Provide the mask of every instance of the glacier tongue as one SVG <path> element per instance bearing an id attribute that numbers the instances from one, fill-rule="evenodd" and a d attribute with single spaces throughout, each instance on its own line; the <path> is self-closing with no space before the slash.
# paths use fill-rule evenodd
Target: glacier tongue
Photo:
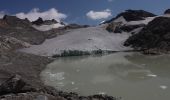
<path id="1" fill-rule="evenodd" d="M 131 35 L 127 33 L 116 34 L 107 32 L 104 28 L 104 24 L 103 26 L 99 26 L 95 27 L 84 28 L 72 30 L 69 32 L 63 35 L 50 39 L 46 40 L 43 44 L 39 45 L 33 45 L 29 48 L 25 48 L 20 50 L 20 51 L 33 54 L 44 56 L 52 56 L 57 54 L 58 55 L 64 50 L 72 50 L 87 51 L 92 52 L 90 51 L 98 50 L 102 50 L 117 51 L 121 51 L 132 50 L 132 48 L 126 47 L 123 46 L 124 41 Z"/>

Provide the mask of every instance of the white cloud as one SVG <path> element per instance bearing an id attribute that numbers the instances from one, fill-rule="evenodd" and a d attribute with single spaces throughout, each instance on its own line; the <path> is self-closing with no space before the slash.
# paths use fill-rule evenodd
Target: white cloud
<path id="1" fill-rule="evenodd" d="M 2 17 L 6 14 L 5 13 L 4 11 L 0 11 L 0 18 L 4 18 Z"/>
<path id="2" fill-rule="evenodd" d="M 112 16 L 111 11 L 110 9 L 105 9 L 107 10 L 99 11 L 92 11 L 94 10 L 89 11 L 86 15 L 87 17 L 93 20 L 105 19 L 111 16 Z"/>
<path id="3" fill-rule="evenodd" d="M 62 13 L 58 12 L 59 11 L 54 8 L 52 8 L 46 11 L 42 12 L 39 12 L 41 11 L 37 8 L 35 8 L 31 10 L 30 12 L 26 13 L 20 12 L 22 13 L 17 13 L 16 15 L 17 17 L 22 19 L 27 18 L 31 21 L 35 21 L 36 20 L 40 17 L 44 19 L 45 20 L 49 20 L 54 19 L 58 21 L 62 20 L 60 19 L 64 19 L 68 16 Z"/>

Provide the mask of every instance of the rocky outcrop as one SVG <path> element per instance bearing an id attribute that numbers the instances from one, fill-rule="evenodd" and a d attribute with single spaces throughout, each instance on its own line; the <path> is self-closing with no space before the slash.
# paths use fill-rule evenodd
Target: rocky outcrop
<path id="1" fill-rule="evenodd" d="M 45 33 L 39 31 L 32 27 L 31 21 L 30 23 L 28 19 L 20 19 L 14 16 L 10 16 L 6 15 L 2 18 L 4 19 L 0 19 L 0 36 L 4 35 L 6 36 L 13 37 L 19 40 L 30 43 L 31 44 L 40 44 L 44 41 L 45 41 L 46 36 Z"/>
<path id="2" fill-rule="evenodd" d="M 54 19 L 50 20 L 45 20 L 43 24 L 46 25 L 47 25 L 55 24 L 60 23 L 58 22 Z M 62 22 L 59 24 L 64 25 L 66 25 Z"/>
<path id="3" fill-rule="evenodd" d="M 43 20 L 40 16 L 38 19 L 32 22 L 32 24 L 38 25 L 42 25 L 44 21 Z"/>
<path id="4" fill-rule="evenodd" d="M 106 23 L 110 23 L 117 19 L 117 18 L 122 17 L 127 21 L 133 21 L 144 20 L 144 18 L 148 17 L 152 17 L 156 16 L 156 15 L 146 11 L 142 10 L 126 10 L 126 11 L 119 14 L 114 18 L 113 18 L 110 20 L 103 22 Z"/>
<path id="5" fill-rule="evenodd" d="M 30 44 L 25 42 L 12 37 L 6 36 L 0 36 L 0 53 L 8 51 L 17 49 L 21 48 L 25 48 L 30 46 Z"/>
<path id="6" fill-rule="evenodd" d="M 107 31 L 116 33 L 129 32 L 133 31 L 135 29 L 140 28 L 145 26 L 144 22 L 143 24 L 141 23 L 132 25 L 130 24 L 128 25 L 127 23 L 131 21 L 136 21 L 145 20 L 145 18 L 150 17 L 157 16 L 153 14 L 145 11 L 143 10 L 126 10 L 126 11 L 119 14 L 114 18 L 110 20 L 105 22 L 106 23 L 108 24 L 106 28 Z"/>
<path id="7" fill-rule="evenodd" d="M 13 76 L 0 85 L 0 95 L 8 94 L 13 93 L 17 93 L 21 92 L 23 88 L 26 84 L 21 78 L 22 77 L 18 75 L 14 75 L 16 76 Z"/>
<path id="8" fill-rule="evenodd" d="M 156 51 L 165 51 L 165 52 L 170 50 L 170 27 L 169 29 L 170 25 L 170 18 L 166 17 L 158 17 L 156 18 L 152 21 L 137 34 L 133 35 L 126 41 L 124 45 L 127 46 L 131 46 L 136 49 L 145 50 L 154 49 L 154 53 L 156 48 Z"/>
<path id="9" fill-rule="evenodd" d="M 120 22 L 111 22 L 113 23 L 109 23 L 106 28 L 107 31 L 109 32 L 118 33 L 127 32 L 131 32 L 136 29 L 138 28 L 142 28 L 147 25 L 143 24 L 129 25 L 123 24 Z"/>
<path id="10" fill-rule="evenodd" d="M 113 23 L 108 24 L 106 28 L 107 31 L 110 32 L 121 33 L 121 30 L 118 29 L 118 27 L 121 27 L 121 23 L 111 22 Z"/>
<path id="11" fill-rule="evenodd" d="M 50 20 L 43 20 L 40 16 L 37 20 L 32 22 L 33 25 L 49 25 L 60 23 L 58 22 L 54 19 Z M 65 25 L 63 22 L 59 22 L 61 23 L 59 24 Z"/>
<path id="12" fill-rule="evenodd" d="M 113 23 L 108 24 L 106 28 L 106 29 L 108 32 L 119 33 L 126 32 L 130 32 L 138 28 L 141 28 L 145 26 L 145 24 L 131 25 L 121 25 L 121 23 L 111 22 Z"/>
<path id="13" fill-rule="evenodd" d="M 137 25 L 129 25 L 117 26 L 113 32 L 116 33 L 128 32 L 132 32 L 132 31 L 138 28 L 141 28 L 145 26 L 144 24 L 141 24 Z M 133 34 L 134 33 L 132 33 L 132 34 Z"/>
<path id="14" fill-rule="evenodd" d="M 168 9 L 163 13 L 166 14 L 170 14 L 170 9 Z"/>
<path id="15" fill-rule="evenodd" d="M 8 24 L 10 28 L 11 27 L 22 27 L 27 28 L 25 27 L 31 26 L 31 22 L 26 18 L 27 19 L 20 19 L 15 16 L 11 16 L 5 15 L 2 20 Z"/>

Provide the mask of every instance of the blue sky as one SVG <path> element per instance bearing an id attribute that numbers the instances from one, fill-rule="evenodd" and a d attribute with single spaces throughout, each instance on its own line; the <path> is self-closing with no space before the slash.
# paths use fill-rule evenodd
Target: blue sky
<path id="1" fill-rule="evenodd" d="M 119 13 L 127 9 L 141 9 L 152 12 L 156 14 L 162 14 L 166 9 L 170 8 L 170 0 L 111 0 L 113 1 L 109 0 L 1 0 L 0 3 L 0 9 L 1 13 L 2 11 L 6 13 L 13 14 L 19 13 L 21 12 L 26 13 L 30 12 L 33 8 L 39 8 L 39 9 L 41 12 L 46 11 L 52 8 L 54 8 L 59 11 L 58 12 L 63 14 L 67 16 L 68 17 L 64 19 L 64 21 L 70 23 L 89 24 L 98 24 L 100 21 L 105 20 L 111 18 L 115 16 Z M 92 11 L 92 12 L 91 16 L 93 13 L 96 14 L 95 12 L 102 12 L 107 11 L 112 15 L 104 16 L 106 17 L 99 19 L 101 18 L 95 19 L 89 18 L 89 16 L 87 16 L 88 11 L 89 12 Z M 109 9 L 110 11 L 107 10 Z"/>

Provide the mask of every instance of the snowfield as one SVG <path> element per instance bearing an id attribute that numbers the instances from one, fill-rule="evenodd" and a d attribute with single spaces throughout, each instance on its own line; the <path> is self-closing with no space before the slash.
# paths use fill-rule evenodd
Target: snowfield
<path id="1" fill-rule="evenodd" d="M 29 48 L 25 48 L 20 50 L 20 51 L 37 55 L 46 56 L 60 55 L 64 50 L 71 50 L 86 51 L 91 52 L 96 50 L 100 50 L 107 51 L 105 50 L 112 51 L 123 51 L 132 50 L 132 48 L 127 47 L 123 46 L 124 41 L 131 35 L 127 33 L 116 34 L 114 33 L 110 33 L 105 30 L 104 25 L 101 26 L 93 27 L 77 29 L 71 31 L 63 35 L 50 39 L 46 40 L 43 44 L 39 45 L 33 45 Z"/>
<path id="2" fill-rule="evenodd" d="M 40 31 L 46 31 L 56 28 L 62 27 L 66 26 L 59 23 L 56 24 L 48 25 L 40 25 L 42 26 L 33 25 L 34 28 Z"/>
<path id="3" fill-rule="evenodd" d="M 146 20 L 135 21 L 131 21 L 126 23 L 127 27 L 129 25 L 134 25 L 145 24 L 146 25 L 154 19 L 157 17 L 148 17 L 146 18 L 144 19 Z"/>
<path id="4" fill-rule="evenodd" d="M 147 25 L 149 22 L 151 22 L 153 19 L 155 19 L 156 17 L 146 17 L 145 20 L 139 20 L 139 21 L 129 21 L 128 23 L 124 18 L 124 17 L 123 17 L 122 16 L 116 19 L 116 20 L 114 20 L 114 22 L 122 22 L 123 25 L 129 26 L 128 25 L 140 25 L 140 24 L 144 24 Z M 158 17 L 158 16 L 157 17 Z"/>

